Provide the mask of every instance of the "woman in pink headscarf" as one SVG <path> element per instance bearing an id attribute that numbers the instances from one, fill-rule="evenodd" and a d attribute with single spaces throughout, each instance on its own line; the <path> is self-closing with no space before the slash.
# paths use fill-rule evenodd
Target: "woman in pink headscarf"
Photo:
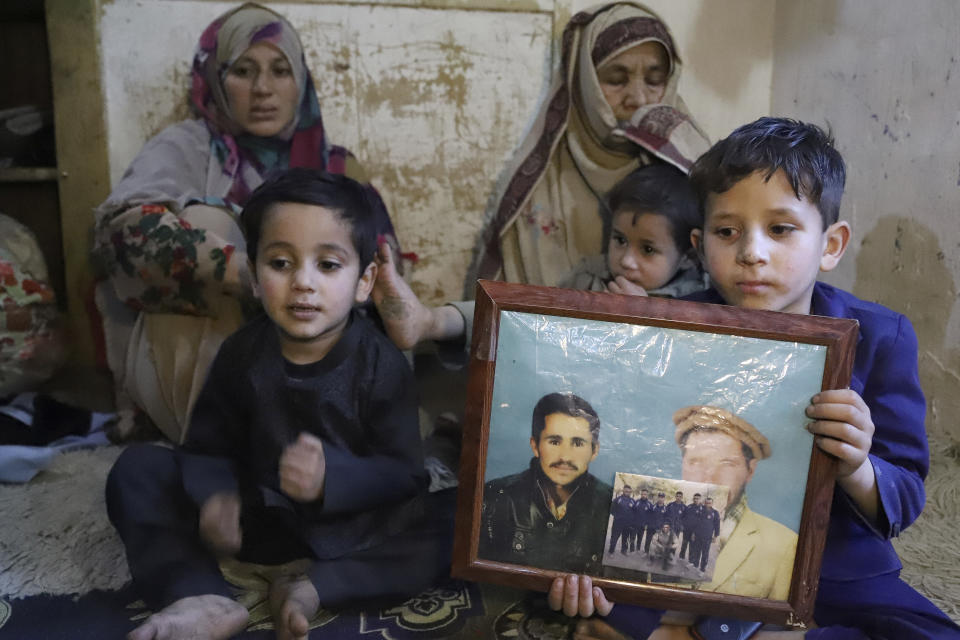
<path id="1" fill-rule="evenodd" d="M 98 289 L 98 305 L 104 318 L 108 363 L 114 375 L 121 417 L 130 418 L 137 407 L 173 442 L 183 441 L 190 412 L 213 358 L 223 339 L 243 323 L 243 303 L 252 296 L 244 242 L 236 218 L 249 195 L 269 173 L 291 167 L 308 167 L 346 175 L 366 184 L 363 168 L 346 149 L 328 143 L 316 94 L 297 32 L 287 20 L 271 10 L 249 2 L 218 17 L 203 31 L 193 60 L 190 102 L 195 118 L 175 124 L 147 142 L 105 202 L 97 209 L 94 253 L 107 279 Z M 397 245 L 390 219 L 378 196 L 381 235 L 396 249 Z"/>

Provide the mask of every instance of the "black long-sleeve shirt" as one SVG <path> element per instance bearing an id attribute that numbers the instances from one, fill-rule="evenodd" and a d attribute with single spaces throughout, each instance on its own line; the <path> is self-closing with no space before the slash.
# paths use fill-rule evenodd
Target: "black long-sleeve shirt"
<path id="1" fill-rule="evenodd" d="M 300 366 L 283 359 L 275 327 L 265 315 L 256 318 L 227 339 L 221 347 L 192 414 L 188 436 L 180 452 L 185 490 L 199 506 L 216 492 L 257 493 L 265 505 L 292 510 L 318 558 L 330 558 L 374 544 L 408 526 L 422 512 L 419 499 L 426 487 L 414 379 L 404 355 L 366 319 L 355 312 L 339 341 L 321 361 Z M 285 447 L 294 442 L 303 431 L 322 440 L 326 464 L 326 475 L 321 500 L 305 504 L 292 501 L 279 490 L 279 459 Z"/>

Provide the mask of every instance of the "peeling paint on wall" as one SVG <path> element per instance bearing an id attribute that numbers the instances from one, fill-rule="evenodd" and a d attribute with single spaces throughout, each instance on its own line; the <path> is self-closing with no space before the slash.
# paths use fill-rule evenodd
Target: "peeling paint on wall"
<path id="1" fill-rule="evenodd" d="M 148 139 L 172 124 L 192 117 L 189 101 L 190 71 L 189 64 L 174 66 L 165 72 L 161 85 L 156 87 L 145 87 L 141 84 L 125 82 L 124 89 L 131 101 L 143 107 L 140 117 L 140 124 Z M 166 109 L 162 98 L 171 94 L 178 97 L 172 110 Z"/>
<path id="2" fill-rule="evenodd" d="M 385 107 L 391 110 L 393 116 L 401 118 L 413 111 L 417 111 L 427 104 L 439 103 L 453 109 L 458 118 L 462 117 L 467 95 L 468 77 L 473 67 L 472 58 L 483 53 L 467 51 L 465 47 L 455 42 L 453 32 L 447 31 L 439 41 L 404 43 L 387 51 L 378 46 L 378 54 L 394 57 L 398 60 L 397 64 L 377 69 L 377 77 L 365 77 L 365 89 L 360 93 L 362 105 L 369 110 Z"/>

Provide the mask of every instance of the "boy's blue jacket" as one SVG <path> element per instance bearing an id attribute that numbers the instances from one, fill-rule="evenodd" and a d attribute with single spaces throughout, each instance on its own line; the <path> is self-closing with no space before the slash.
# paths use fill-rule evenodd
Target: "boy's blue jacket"
<path id="1" fill-rule="evenodd" d="M 824 283 L 816 282 L 812 299 L 812 314 L 859 320 L 860 330 L 850 388 L 860 394 L 869 408 L 875 429 L 870 456 L 876 476 L 881 504 L 876 527 L 868 523 L 841 489 L 835 490 L 821 573 L 821 579 L 838 581 L 862 579 L 899 570 L 902 565 L 890 541 L 918 517 L 924 505 L 925 497 L 923 482 L 929 468 L 929 455 L 924 421 L 926 405 L 918 377 L 918 344 L 912 325 L 906 317 L 881 305 L 861 300 L 849 293 Z M 713 288 L 684 297 L 685 300 L 722 304 L 723 300 Z"/>

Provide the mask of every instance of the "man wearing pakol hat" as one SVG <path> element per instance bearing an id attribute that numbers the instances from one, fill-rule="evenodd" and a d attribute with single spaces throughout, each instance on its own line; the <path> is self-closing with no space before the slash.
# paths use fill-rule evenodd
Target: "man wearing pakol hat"
<path id="1" fill-rule="evenodd" d="M 744 490 L 753 476 L 758 462 L 771 456 L 771 444 L 752 424 L 722 408 L 710 406 L 690 406 L 677 411 L 672 418 L 676 426 L 675 439 L 681 450 L 683 480 L 723 485 L 729 488 L 729 500 L 720 529 L 720 547 L 711 582 L 699 586 L 704 590 L 785 601 L 789 593 L 797 542 L 797 534 L 784 525 L 750 510 Z"/>

